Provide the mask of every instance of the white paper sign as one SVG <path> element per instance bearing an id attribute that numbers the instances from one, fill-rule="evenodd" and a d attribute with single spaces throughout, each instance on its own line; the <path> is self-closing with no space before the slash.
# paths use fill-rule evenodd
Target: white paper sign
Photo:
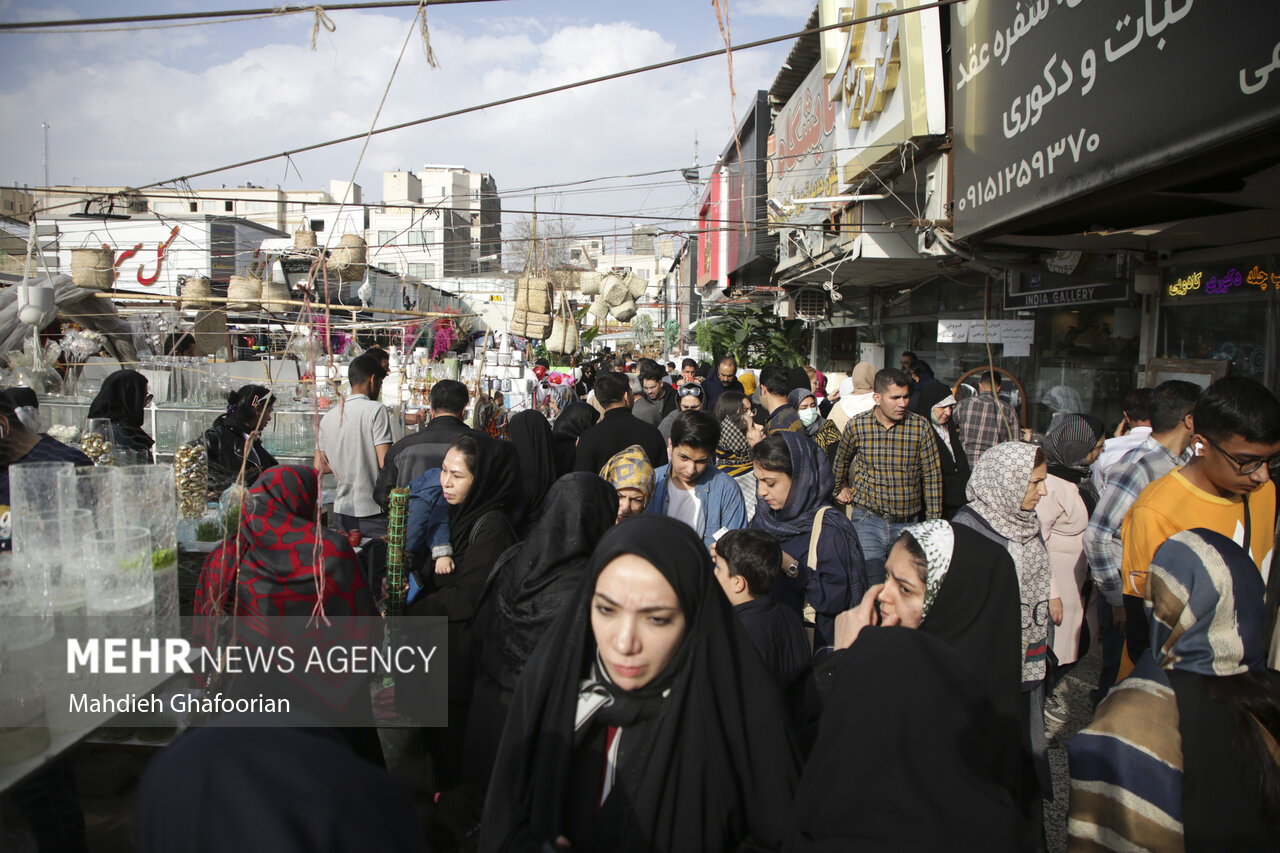
<path id="1" fill-rule="evenodd" d="M 964 343 L 968 341 L 970 320 L 938 320 L 937 343 Z"/>
<path id="2" fill-rule="evenodd" d="M 1001 322 L 1001 336 L 1004 347 L 1004 356 L 1009 357 L 1029 357 L 1034 339 L 1034 320 L 1006 320 Z"/>
<path id="3" fill-rule="evenodd" d="M 1002 342 L 1001 331 L 1001 320 L 987 320 L 978 319 L 970 321 L 969 342 L 980 344 L 996 344 Z"/>

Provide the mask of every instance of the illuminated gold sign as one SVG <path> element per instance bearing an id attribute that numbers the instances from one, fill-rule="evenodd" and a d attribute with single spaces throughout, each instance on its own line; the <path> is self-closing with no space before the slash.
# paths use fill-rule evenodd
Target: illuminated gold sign
<path id="1" fill-rule="evenodd" d="M 845 100 L 849 128 L 859 128 L 863 122 L 872 120 L 882 112 L 889 95 L 897 86 L 901 64 L 900 51 L 900 17 L 896 16 L 869 22 L 863 20 L 870 15 L 892 11 L 894 3 L 857 0 L 856 6 L 839 9 L 842 20 L 859 22 L 852 25 L 838 68 L 840 83 L 833 97 Z"/>

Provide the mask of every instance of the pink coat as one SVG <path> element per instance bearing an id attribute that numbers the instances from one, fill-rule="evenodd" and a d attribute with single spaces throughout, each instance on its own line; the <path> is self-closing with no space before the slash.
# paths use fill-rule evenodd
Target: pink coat
<path id="1" fill-rule="evenodd" d="M 1081 589 L 1087 577 L 1087 564 L 1084 553 L 1083 538 L 1090 519 L 1076 484 L 1050 474 L 1046 481 L 1047 493 L 1035 507 L 1050 559 L 1051 573 L 1050 599 L 1061 598 L 1064 612 L 1062 624 L 1052 628 L 1052 648 L 1061 665 L 1077 661 L 1080 635 L 1084 617 L 1084 603 L 1081 597 Z"/>

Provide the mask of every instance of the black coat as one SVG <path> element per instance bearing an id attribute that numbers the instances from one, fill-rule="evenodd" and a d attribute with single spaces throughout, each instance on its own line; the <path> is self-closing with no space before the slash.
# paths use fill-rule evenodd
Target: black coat
<path id="1" fill-rule="evenodd" d="M 208 481 L 207 488 L 210 495 L 219 495 L 238 479 L 242 462 L 244 462 L 244 485 L 248 487 L 253 485 L 263 470 L 275 466 L 279 463 L 263 446 L 260 440 L 255 439 L 250 449 L 248 460 L 244 460 L 244 448 L 245 434 L 239 425 L 227 414 L 218 417 L 199 441 L 206 448 L 208 459 Z"/>
<path id="2" fill-rule="evenodd" d="M 811 657 L 810 646 L 801 617 L 792 609 L 778 604 L 771 596 L 766 595 L 734 606 L 734 612 L 768 668 L 777 677 L 779 687 L 786 689 L 801 675 L 807 671 Z"/>
<path id="3" fill-rule="evenodd" d="M 583 432 L 578 441 L 574 470 L 598 474 L 613 455 L 634 444 L 640 445 L 645 451 L 651 464 L 655 469 L 668 463 L 666 444 L 657 428 L 637 418 L 626 407 L 618 407 L 605 412 L 600 422 Z"/>
<path id="4" fill-rule="evenodd" d="M 442 414 L 433 419 L 421 430 L 394 443 L 388 452 L 375 485 L 373 496 L 376 502 L 385 509 L 388 505 L 392 488 L 408 486 L 409 482 L 428 470 L 442 466 L 444 456 L 453 442 L 463 435 L 481 435 L 476 431 L 468 427 L 456 415 Z"/>

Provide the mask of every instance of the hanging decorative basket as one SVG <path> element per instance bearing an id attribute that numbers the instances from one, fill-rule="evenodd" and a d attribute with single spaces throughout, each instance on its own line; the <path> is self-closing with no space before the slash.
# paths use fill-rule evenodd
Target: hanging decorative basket
<path id="1" fill-rule="evenodd" d="M 573 319 L 558 315 L 554 319 L 549 337 L 546 342 L 546 347 L 549 351 L 566 355 L 574 352 L 578 349 L 579 337 L 577 326 Z"/>
<path id="2" fill-rule="evenodd" d="M 637 311 L 634 300 L 628 299 L 620 305 L 613 307 L 612 312 L 615 318 L 620 322 L 626 323 L 636 317 Z"/>
<path id="3" fill-rule="evenodd" d="M 94 290 L 109 290 L 114 282 L 116 273 L 114 264 L 115 258 L 114 250 L 109 248 L 77 248 L 71 250 L 71 275 L 74 283 L 82 288 Z"/>
<path id="4" fill-rule="evenodd" d="M 318 245 L 316 232 L 309 230 L 299 230 L 294 233 L 294 247 L 297 249 L 308 249 L 317 248 Z"/>
<path id="5" fill-rule="evenodd" d="M 546 278 L 520 278 L 517 283 L 516 308 L 539 314 L 549 313 L 551 305 L 550 283 Z"/>
<path id="6" fill-rule="evenodd" d="M 589 309 L 589 314 L 597 318 L 598 320 L 603 321 L 609 316 L 611 306 L 605 300 L 603 296 L 599 296 L 593 302 Z"/>
<path id="7" fill-rule="evenodd" d="M 212 304 L 209 300 L 212 294 L 211 282 L 209 278 L 200 276 L 194 276 L 186 279 L 182 284 L 180 294 L 182 308 L 186 310 L 197 310 L 211 308 Z"/>
<path id="8" fill-rule="evenodd" d="M 604 277 L 599 273 L 591 271 L 584 271 L 579 274 L 579 289 L 582 294 L 588 296 L 595 296 L 600 294 L 601 287 L 601 283 Z"/>
<path id="9" fill-rule="evenodd" d="M 263 288 L 262 281 L 255 277 L 244 275 L 233 275 L 229 279 L 227 308 L 231 310 L 255 310 L 262 297 Z"/>
<path id="10" fill-rule="evenodd" d="M 649 284 L 648 280 L 633 272 L 629 272 L 626 279 L 629 289 L 630 296 L 634 299 L 640 299 L 645 295 Z"/>
<path id="11" fill-rule="evenodd" d="M 548 313 L 528 313 L 526 323 L 526 336 L 532 338 L 540 339 L 545 339 L 550 332 L 552 327 L 552 316 Z"/>
<path id="12" fill-rule="evenodd" d="M 609 306 L 618 306 L 630 298 L 630 289 L 624 280 L 616 274 L 611 273 L 603 279 L 601 286 L 602 297 Z"/>
<path id="13" fill-rule="evenodd" d="M 348 234 L 342 237 L 338 247 L 331 251 L 327 266 L 331 273 L 336 273 L 341 282 L 348 282 L 359 281 L 363 279 L 367 270 L 366 255 L 366 244 L 363 238 L 358 235 Z"/>
<path id="14" fill-rule="evenodd" d="M 291 297 L 288 285 L 280 282 L 265 283 L 262 289 L 262 305 L 265 310 L 279 312 L 288 310 Z"/>

